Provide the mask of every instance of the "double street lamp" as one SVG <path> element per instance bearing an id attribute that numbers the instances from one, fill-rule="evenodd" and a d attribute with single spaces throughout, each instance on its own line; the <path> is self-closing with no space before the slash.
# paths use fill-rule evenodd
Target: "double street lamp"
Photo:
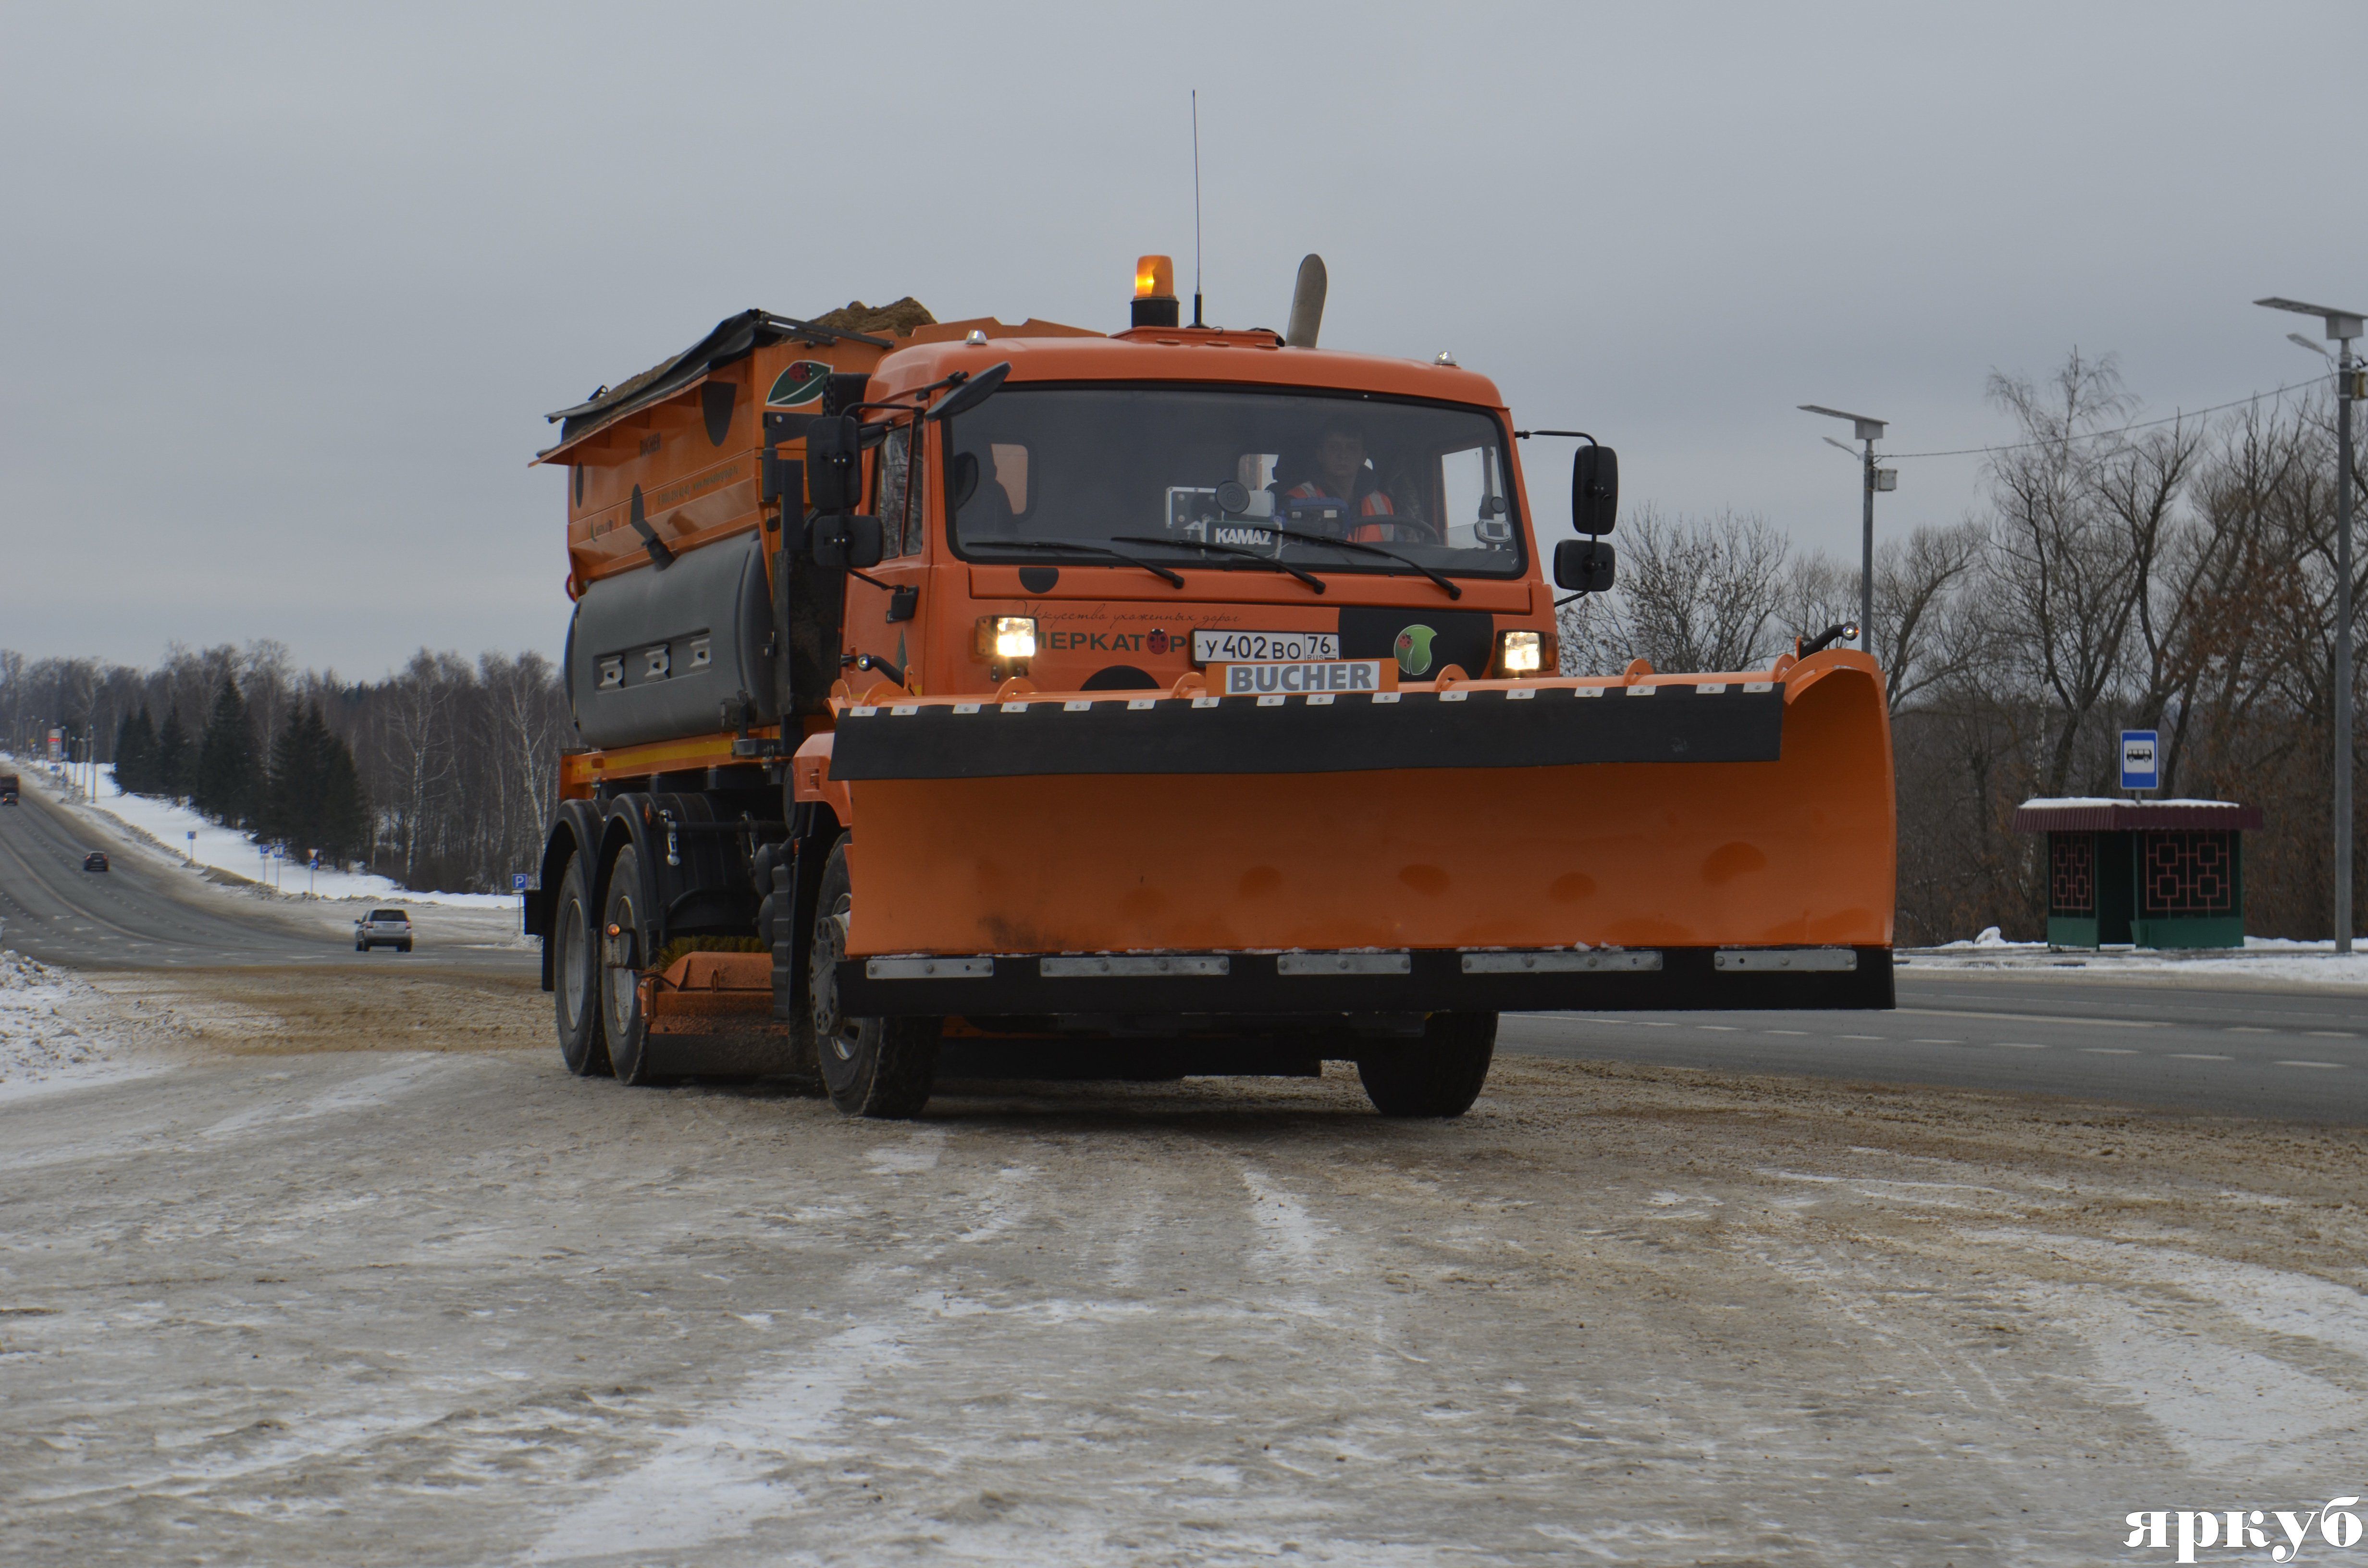
<path id="1" fill-rule="evenodd" d="M 2337 590 L 2335 650 L 2331 673 L 2333 691 L 2333 852 L 2335 951 L 2348 954 L 2352 949 L 2351 740 L 2353 676 L 2351 539 L 2352 483 L 2352 404 L 2364 392 L 2362 369 L 2352 351 L 2352 341 L 2362 335 L 2363 314 L 2271 296 L 2255 301 L 2256 305 L 2323 318 L 2326 338 L 2340 342 L 2340 354 L 2336 358 L 2339 453 L 2336 568 Z M 2325 351 L 2296 333 L 2289 337 L 2323 355 Z"/>
<path id="2" fill-rule="evenodd" d="M 1859 642 L 1861 651 L 1870 650 L 1873 642 L 1873 497 L 1878 491 L 1889 492 L 1896 489 L 1896 470 L 1878 467 L 1873 443 L 1884 436 L 1886 421 L 1818 405 L 1796 405 L 1803 411 L 1853 422 L 1855 438 L 1864 443 L 1862 458 L 1862 545 Z M 1828 442 L 1847 451 L 1850 449 L 1827 437 Z"/>

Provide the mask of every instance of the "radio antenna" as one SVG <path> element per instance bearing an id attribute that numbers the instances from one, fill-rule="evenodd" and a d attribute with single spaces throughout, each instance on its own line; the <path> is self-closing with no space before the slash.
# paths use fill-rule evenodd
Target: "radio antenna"
<path id="1" fill-rule="evenodd" d="M 1201 266 L 1201 235 L 1200 156 L 1197 117 L 1197 87 L 1190 92 L 1194 188 L 1195 256 L 1194 313 L 1192 324 L 1196 328 L 1204 326 Z"/>

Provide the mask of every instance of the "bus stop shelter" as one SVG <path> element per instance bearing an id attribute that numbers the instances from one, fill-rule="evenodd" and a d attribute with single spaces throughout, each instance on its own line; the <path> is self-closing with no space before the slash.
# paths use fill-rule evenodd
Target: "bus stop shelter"
<path id="1" fill-rule="evenodd" d="M 2158 949 L 2241 948 L 2243 941 L 2242 831 L 2262 826 L 2260 808 L 2217 801 L 2135 801 L 2107 798 L 2030 800 L 2017 809 L 2012 824 L 2017 832 L 2045 834 L 2048 848 L 2048 942 L 2054 947 L 2091 948 L 2123 944 Z"/>

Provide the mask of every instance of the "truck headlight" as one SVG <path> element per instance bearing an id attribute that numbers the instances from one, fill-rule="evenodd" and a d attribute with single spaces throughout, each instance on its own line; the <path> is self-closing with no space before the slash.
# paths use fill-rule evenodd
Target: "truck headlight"
<path id="1" fill-rule="evenodd" d="M 981 657 L 1006 660 L 1030 660 L 1034 656 L 1037 645 L 1037 621 L 1031 617 L 989 616 L 978 620 L 977 649 Z"/>
<path id="2" fill-rule="evenodd" d="M 1499 634 L 1497 661 L 1498 672 L 1503 676 L 1513 676 L 1537 674 L 1542 665 L 1542 634 L 1534 631 L 1508 631 Z"/>

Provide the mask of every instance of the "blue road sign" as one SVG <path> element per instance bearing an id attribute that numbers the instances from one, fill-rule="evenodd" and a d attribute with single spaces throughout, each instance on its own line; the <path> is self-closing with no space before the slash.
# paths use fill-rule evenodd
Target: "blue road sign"
<path id="1" fill-rule="evenodd" d="M 2127 790 L 2150 790 L 2159 788 L 2158 735 L 2157 731 L 2121 731 L 2120 768 L 2121 788 Z"/>
<path id="2" fill-rule="evenodd" d="M 512 886 L 514 892 L 522 892 L 527 890 L 529 883 L 529 877 L 523 873 L 512 873 Z"/>

